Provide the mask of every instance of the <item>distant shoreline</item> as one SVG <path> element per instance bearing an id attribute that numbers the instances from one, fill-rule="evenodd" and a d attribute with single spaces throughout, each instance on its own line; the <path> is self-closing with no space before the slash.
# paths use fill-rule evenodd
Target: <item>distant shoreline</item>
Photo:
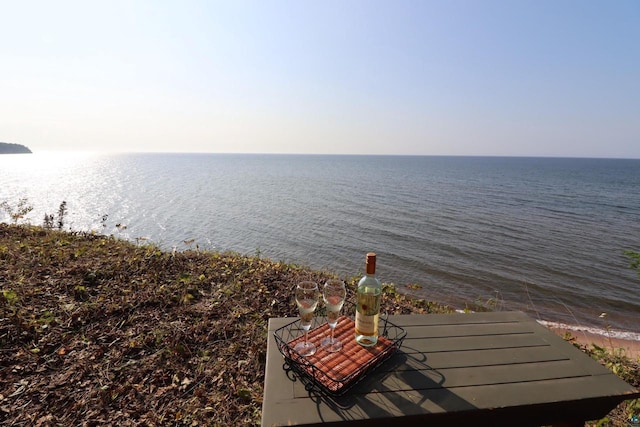
<path id="1" fill-rule="evenodd" d="M 27 147 L 23 145 L 19 144 L 0 142 L 0 154 L 32 154 L 32 151 Z"/>

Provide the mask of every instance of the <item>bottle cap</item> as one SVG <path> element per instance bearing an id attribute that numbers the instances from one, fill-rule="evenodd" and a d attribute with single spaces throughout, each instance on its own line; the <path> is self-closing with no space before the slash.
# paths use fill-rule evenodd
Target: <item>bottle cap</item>
<path id="1" fill-rule="evenodd" d="M 370 252 L 366 254 L 366 274 L 375 274 L 376 262 L 376 254 L 372 252 Z"/>

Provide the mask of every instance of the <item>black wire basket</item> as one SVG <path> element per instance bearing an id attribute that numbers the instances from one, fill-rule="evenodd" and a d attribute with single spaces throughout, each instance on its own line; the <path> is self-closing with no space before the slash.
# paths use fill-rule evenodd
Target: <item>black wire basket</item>
<path id="1" fill-rule="evenodd" d="M 306 389 L 310 391 L 314 389 L 333 397 L 341 396 L 393 355 L 401 346 L 406 334 L 405 330 L 389 321 L 386 316 L 382 316 L 379 322 L 379 334 L 378 343 L 372 347 L 363 347 L 355 342 L 354 328 L 355 324 L 352 316 L 341 316 L 335 329 L 334 336 L 342 342 L 343 348 L 340 352 L 331 353 L 320 346 L 321 339 L 330 335 L 331 331 L 327 323 L 324 306 L 317 310 L 308 335 L 308 341 L 314 343 L 317 349 L 315 355 L 303 356 L 294 349 L 295 344 L 304 339 L 304 332 L 298 319 L 274 331 L 274 335 L 278 349 L 285 359 L 284 369 L 293 371 L 305 385 Z M 343 312 L 348 313 L 355 313 L 355 304 L 346 301 Z"/>

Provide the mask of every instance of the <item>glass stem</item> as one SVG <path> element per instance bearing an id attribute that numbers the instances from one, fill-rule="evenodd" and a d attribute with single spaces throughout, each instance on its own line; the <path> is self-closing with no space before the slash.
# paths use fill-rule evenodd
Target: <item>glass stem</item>
<path id="1" fill-rule="evenodd" d="M 305 336 L 304 340 L 305 344 L 306 344 L 308 340 L 307 339 L 308 334 L 308 330 L 305 330 Z"/>
<path id="2" fill-rule="evenodd" d="M 334 332 L 335 328 L 331 328 L 331 337 L 330 342 L 333 343 L 334 341 Z"/>

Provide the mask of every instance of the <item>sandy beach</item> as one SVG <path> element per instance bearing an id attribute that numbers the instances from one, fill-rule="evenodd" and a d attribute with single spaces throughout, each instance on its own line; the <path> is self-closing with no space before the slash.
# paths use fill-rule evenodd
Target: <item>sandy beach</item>
<path id="1" fill-rule="evenodd" d="M 593 344 L 609 350 L 614 349 L 620 349 L 624 350 L 626 356 L 634 360 L 640 360 L 640 341 L 625 340 L 617 338 L 611 338 L 606 336 L 595 334 L 585 331 L 579 331 L 553 327 L 548 328 L 559 335 L 564 337 L 567 332 L 572 335 L 579 343 L 589 347 Z"/>

